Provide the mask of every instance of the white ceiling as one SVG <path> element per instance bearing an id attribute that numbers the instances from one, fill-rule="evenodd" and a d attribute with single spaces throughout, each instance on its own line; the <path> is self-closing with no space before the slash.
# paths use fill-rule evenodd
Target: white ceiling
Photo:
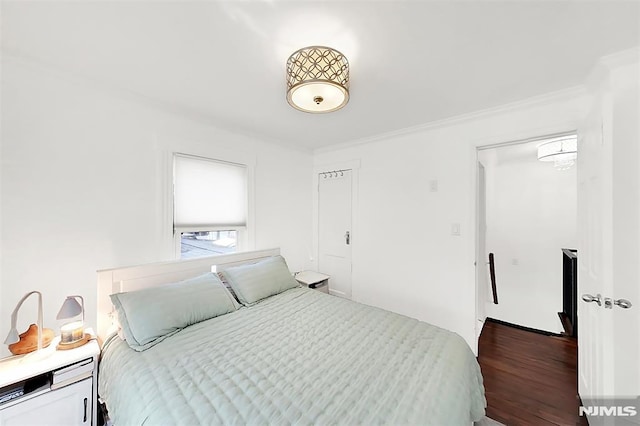
<path id="1" fill-rule="evenodd" d="M 2 49 L 6 53 L 36 60 L 207 118 L 224 127 L 304 149 L 310 149 L 355 140 L 492 107 L 582 84 L 599 57 L 640 45 L 640 1 L 331 1 L 325 2 L 264 0 L 260 1 L 75 1 L 2 1 Z M 329 45 L 345 53 L 351 64 L 351 100 L 344 109 L 330 114 L 312 115 L 296 111 L 286 103 L 284 69 L 287 56 L 298 48 L 313 44 Z"/>

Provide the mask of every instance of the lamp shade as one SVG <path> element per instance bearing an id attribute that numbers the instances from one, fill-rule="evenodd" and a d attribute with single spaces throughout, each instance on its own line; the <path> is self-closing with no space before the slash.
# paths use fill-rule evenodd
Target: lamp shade
<path id="1" fill-rule="evenodd" d="M 287 77 L 287 100 L 289 104 L 300 111 L 312 113 L 325 113 L 335 111 L 345 106 L 349 99 L 349 64 L 345 56 L 337 50 L 322 46 L 310 46 L 298 50 L 289 57 L 286 67 Z"/>
<path id="2" fill-rule="evenodd" d="M 68 296 L 63 303 L 57 315 L 56 319 L 68 319 L 76 316 L 82 313 L 84 317 L 84 312 L 83 305 L 79 304 L 76 298 L 80 298 L 83 301 L 82 297 L 78 296 Z"/>
<path id="3" fill-rule="evenodd" d="M 4 342 L 5 344 L 10 345 L 16 343 L 20 340 L 19 335 L 19 334 L 17 330 L 14 325 L 11 329 Z"/>

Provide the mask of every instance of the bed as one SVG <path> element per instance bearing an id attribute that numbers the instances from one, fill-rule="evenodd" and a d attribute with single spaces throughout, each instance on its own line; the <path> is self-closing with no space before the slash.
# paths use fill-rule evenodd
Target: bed
<path id="1" fill-rule="evenodd" d="M 484 417 L 485 398 L 479 366 L 467 343 L 456 334 L 413 319 L 295 285 L 279 287 L 275 293 L 263 298 L 264 275 L 250 283 L 255 287 L 234 287 L 237 278 L 247 281 L 247 273 L 268 263 L 278 266 L 278 249 L 99 272 L 99 310 L 98 333 L 105 338 L 99 370 L 99 394 L 106 404 L 111 420 L 117 424 L 401 424 L 468 425 Z M 211 271 L 212 267 L 227 277 L 239 300 L 230 311 L 201 321 L 191 318 L 189 326 L 155 333 L 167 333 L 149 345 L 143 339 L 132 346 L 133 337 L 126 340 L 106 330 L 114 324 L 113 311 L 123 314 L 118 297 L 160 291 L 169 283 L 187 280 Z M 143 310 L 155 305 L 148 295 L 129 305 Z M 163 311 L 180 311 L 179 297 L 171 296 L 171 308 Z M 195 312 L 202 309 L 197 305 L 207 297 L 201 296 L 193 304 Z M 246 288 L 259 291 L 252 301 Z M 128 311 L 131 320 L 138 314 Z"/>

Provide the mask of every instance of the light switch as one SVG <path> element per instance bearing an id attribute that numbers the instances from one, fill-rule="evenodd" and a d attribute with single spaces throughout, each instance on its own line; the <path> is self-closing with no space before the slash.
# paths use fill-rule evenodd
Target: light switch
<path id="1" fill-rule="evenodd" d="M 437 192 L 438 190 L 438 181 L 437 179 L 433 179 L 429 181 L 430 192 Z"/>
<path id="2" fill-rule="evenodd" d="M 460 224 L 458 223 L 452 223 L 451 228 L 451 235 L 456 236 L 460 236 Z"/>

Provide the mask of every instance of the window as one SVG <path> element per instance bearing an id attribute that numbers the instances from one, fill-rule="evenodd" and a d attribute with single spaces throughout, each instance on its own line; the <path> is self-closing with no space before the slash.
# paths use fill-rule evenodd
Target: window
<path id="1" fill-rule="evenodd" d="M 173 222 L 176 245 L 176 257 L 189 258 L 235 252 L 242 248 L 246 237 L 247 217 L 247 169 L 245 165 L 174 153 L 174 176 L 173 183 L 174 209 Z"/>

